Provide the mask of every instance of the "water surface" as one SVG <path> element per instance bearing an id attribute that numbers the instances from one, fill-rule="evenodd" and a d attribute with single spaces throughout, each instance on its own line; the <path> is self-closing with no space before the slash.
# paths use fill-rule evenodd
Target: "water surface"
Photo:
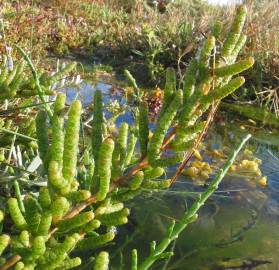
<path id="1" fill-rule="evenodd" d="M 274 270 L 279 269 L 279 165 L 279 159 L 275 150 L 268 145 L 258 144 L 252 140 L 251 143 L 256 145 L 255 156 L 262 160 L 261 171 L 268 176 L 268 187 L 261 187 L 242 177 L 233 177 L 229 175 L 224 179 L 218 191 L 208 201 L 200 211 L 198 221 L 188 226 L 174 245 L 175 255 L 165 267 L 164 262 L 160 262 L 152 269 L 185 270 L 245 269 Z M 179 220 L 183 214 L 192 203 L 199 192 L 203 191 L 206 187 L 198 186 L 182 175 L 170 190 L 156 193 L 143 195 L 130 203 L 132 211 L 129 224 L 119 228 L 117 241 L 112 250 L 112 260 L 116 266 L 122 261 L 123 269 L 128 269 L 129 255 L 133 248 L 138 248 L 140 259 L 148 255 L 149 243 L 153 240 L 160 242 L 171 219 Z M 83 82 L 79 89 L 75 88 L 67 89 L 68 101 L 70 101 L 78 95 L 83 100 L 84 106 L 89 106 L 92 102 L 94 90 L 99 89 L 104 93 L 104 102 L 108 103 L 115 99 L 125 105 L 125 101 L 121 95 L 111 95 L 111 89 L 114 85 L 101 82 L 91 83 Z M 119 117 L 118 122 L 126 121 L 131 123 L 133 117 L 129 113 Z M 213 138 L 222 137 L 214 133 Z M 173 174 L 173 167 L 167 174 Z M 222 138 L 229 142 L 232 138 Z"/>

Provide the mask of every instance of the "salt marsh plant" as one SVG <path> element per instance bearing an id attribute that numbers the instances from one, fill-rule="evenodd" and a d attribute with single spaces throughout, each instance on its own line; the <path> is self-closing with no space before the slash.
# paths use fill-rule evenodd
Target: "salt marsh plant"
<path id="1" fill-rule="evenodd" d="M 217 49 L 214 35 L 209 35 L 188 68 L 184 76 L 184 87 L 178 90 L 174 69 L 167 70 L 163 105 L 157 119 L 155 130 L 149 130 L 149 120 L 147 108 L 134 81 L 133 82 L 139 107 L 135 109 L 134 125 L 123 122 L 117 130 L 111 128 L 105 117 L 101 91 L 95 91 L 92 127 L 86 131 L 90 138 L 86 138 L 90 143 L 83 147 L 80 138 L 80 126 L 83 110 L 79 100 L 74 100 L 70 107 L 65 106 L 65 94 L 58 94 L 55 103 L 47 109 L 44 107 L 36 114 L 36 130 L 39 154 L 43 164 L 43 169 L 37 172 L 46 180 L 44 186 L 20 196 L 8 198 L 0 213 L 1 232 L 0 239 L 1 270 L 12 269 L 70 269 L 85 263 L 80 258 L 84 252 L 96 253 L 97 248 L 105 249 L 105 245 L 115 239 L 115 227 L 127 223 L 131 209 L 126 208 L 125 203 L 140 194 L 170 187 L 184 168 L 191 153 L 196 149 L 212 118 L 204 122 L 202 117 L 211 106 L 215 107 L 225 97 L 240 87 L 246 80 L 237 74 L 253 66 L 253 58 L 248 58 L 236 62 L 237 56 L 243 45 L 246 38 L 242 32 L 246 15 L 246 8 L 240 5 L 231 29 L 221 48 Z M 186 226 L 197 219 L 197 213 L 199 209 L 216 189 L 244 143 L 249 139 L 248 135 L 228 160 L 209 186 L 179 221 L 170 224 L 167 234 L 159 244 L 152 242 L 149 256 L 145 259 L 137 258 L 137 251 L 133 249 L 130 269 L 146 270 L 151 268 L 154 262 L 172 256 L 172 252 L 166 251 L 171 242 L 175 240 Z M 94 270 L 109 269 L 109 254 L 103 251 L 96 255 Z M 36 90 L 53 81 L 53 77 L 42 79 L 33 69 Z M 171 179 L 165 179 L 164 174 L 168 166 L 178 165 L 177 171 Z M 33 70 L 31 61 L 23 54 L 29 65 Z M 136 148 L 137 140 L 140 147 Z"/>
<path id="2" fill-rule="evenodd" d="M 27 97 L 34 96 L 38 94 L 38 86 L 35 77 L 31 74 L 26 74 L 27 69 L 26 64 L 24 60 L 14 62 L 11 56 L 4 56 L 0 68 L 1 73 L 0 76 L 0 100 L 18 97 Z M 37 78 L 42 92 L 46 95 L 52 95 L 56 89 L 58 85 L 65 81 L 65 77 L 76 67 L 76 63 L 70 63 L 51 75 L 47 73 L 43 72 L 37 74 Z"/>

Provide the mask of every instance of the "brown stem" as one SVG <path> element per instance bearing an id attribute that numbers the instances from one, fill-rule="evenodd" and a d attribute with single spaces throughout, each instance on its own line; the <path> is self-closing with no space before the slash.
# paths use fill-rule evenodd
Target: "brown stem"
<path id="1" fill-rule="evenodd" d="M 148 165 L 148 160 L 146 156 L 137 166 L 133 168 L 126 174 L 118 178 L 114 183 L 114 185 L 119 186 L 123 185 L 124 184 L 133 176 L 139 171 L 147 167 Z"/>
<path id="2" fill-rule="evenodd" d="M 171 179 L 171 183 L 174 183 L 181 174 L 183 171 L 185 167 L 191 158 L 195 150 L 197 149 L 207 133 L 208 130 L 213 120 L 219 104 L 219 101 L 216 105 L 212 105 L 212 109 L 211 110 L 205 126 L 203 130 L 199 136 L 198 139 L 192 149 L 186 153 L 182 162 L 177 169 L 175 173 Z"/>
<path id="3" fill-rule="evenodd" d="M 176 131 L 176 128 L 172 128 L 174 129 L 172 130 L 164 141 L 164 143 L 162 145 L 161 150 L 165 150 L 170 142 L 174 139 Z"/>
<path id="4" fill-rule="evenodd" d="M 145 156 L 139 164 L 134 167 L 126 174 L 120 177 L 113 182 L 110 187 L 110 192 L 114 190 L 115 188 L 120 186 L 126 184 L 128 180 L 132 177 L 139 171 L 147 167 L 148 165 L 148 160 Z M 96 202 L 97 202 L 96 196 L 94 195 L 93 195 L 85 201 L 73 208 L 70 213 L 67 214 L 63 219 L 63 220 L 72 218 L 78 214 L 88 206 Z M 175 129 L 172 130 L 172 131 L 165 140 L 163 146 L 162 144 L 162 149 L 165 149 L 166 147 L 174 137 L 175 135 Z"/>
<path id="5" fill-rule="evenodd" d="M 21 260 L 21 256 L 17 255 L 14 256 L 7 260 L 5 264 L 1 266 L 0 265 L 0 270 L 6 270 L 13 266 L 14 265 Z"/>
<path id="6" fill-rule="evenodd" d="M 148 166 L 148 163 L 147 158 L 144 158 L 137 166 L 131 169 L 128 173 L 121 177 L 120 177 L 111 184 L 110 188 L 110 192 L 114 190 L 115 188 L 124 184 L 133 176 L 139 171 L 144 168 Z M 83 202 L 72 209 L 71 212 L 66 215 L 63 219 L 63 220 L 70 219 L 77 215 L 78 214 L 87 207 L 92 204 L 97 202 L 97 199 L 95 195 L 92 196 Z"/>

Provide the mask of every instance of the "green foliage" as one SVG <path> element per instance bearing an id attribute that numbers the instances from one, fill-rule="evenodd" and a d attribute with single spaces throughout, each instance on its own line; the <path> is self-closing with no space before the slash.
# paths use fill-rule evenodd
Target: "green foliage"
<path id="1" fill-rule="evenodd" d="M 102 203 L 104 204 L 102 204 L 96 209 L 95 213 L 97 217 L 100 215 L 108 214 L 116 212 L 122 210 L 124 208 L 124 204 L 122 203 L 118 203 L 112 204 L 110 199 L 107 199 L 107 200 Z"/>
<path id="2" fill-rule="evenodd" d="M 91 211 L 87 212 L 84 212 L 76 216 L 69 220 L 65 220 L 60 222 L 58 226 L 58 229 L 61 231 L 65 232 L 70 231 L 73 229 L 75 229 L 84 225 L 91 221 L 94 217 L 94 213 Z"/>
<path id="3" fill-rule="evenodd" d="M 38 228 L 36 233 L 37 235 L 46 236 L 48 235 L 52 222 L 52 217 L 53 219 L 52 213 L 49 211 L 44 211 L 41 216 L 41 220 Z"/>
<path id="4" fill-rule="evenodd" d="M 203 206 L 206 200 L 217 190 L 220 183 L 235 160 L 237 155 L 242 148 L 244 144 L 248 141 L 251 135 L 247 135 L 243 140 L 231 154 L 223 167 L 218 173 L 208 187 L 198 198 L 188 211 L 185 212 L 185 213 L 179 222 L 172 221 L 168 228 L 168 229 L 164 238 L 157 246 L 155 241 L 151 246 L 150 253 L 148 257 L 135 269 L 140 270 L 145 270 L 149 269 L 156 261 L 162 259 L 167 258 L 173 255 L 172 252 L 165 252 L 170 243 L 174 241 L 185 228 L 191 223 L 195 221 L 198 217 L 197 213 L 199 209 Z"/>
<path id="5" fill-rule="evenodd" d="M 245 117 L 253 119 L 261 122 L 265 125 L 268 125 L 273 126 L 278 128 L 279 126 L 279 121 L 275 114 L 269 112 L 265 109 L 260 108 L 252 105 L 247 105 L 243 106 L 238 104 L 231 104 L 222 102 L 221 107 L 225 109 L 239 114 Z"/>
<path id="6" fill-rule="evenodd" d="M 239 8 L 231 33 L 219 50 L 216 39 L 211 34 L 205 40 L 195 59 L 191 61 L 183 79 L 183 90 L 177 88 L 182 84 L 177 81 L 175 71 L 171 68 L 167 69 L 163 106 L 157 118 L 153 134 L 149 128 L 148 106 L 144 101 L 136 83 L 130 73 L 126 71 L 126 75 L 134 87 L 133 99 L 140 106 L 132 109 L 135 114 L 135 125 L 123 122 L 118 129 L 115 124 L 116 117 L 107 121 L 100 90 L 95 92 L 93 106 L 93 119 L 90 130 L 87 125 L 83 125 L 82 140 L 80 140 L 80 124 L 82 117 L 82 108 L 80 100 L 74 100 L 67 111 L 65 104 L 66 98 L 65 94 L 59 94 L 53 105 L 44 106 L 45 112 L 40 108 L 36 118 L 36 139 L 38 143 L 38 151 L 43 163 L 32 176 L 47 179 L 42 187 L 35 187 L 23 197 L 17 192 L 16 197 L 7 199 L 8 214 L 0 212 L 0 223 L 8 216 L 14 226 L 3 226 L 3 233 L 0 237 L 0 254 L 7 258 L 6 253 L 14 255 L 12 267 L 16 269 L 54 269 L 71 269 L 83 263 L 77 255 L 89 252 L 96 256 L 96 250 L 113 241 L 116 235 L 114 227 L 127 223 L 130 213 L 125 203 L 142 193 L 149 194 L 159 189 L 169 188 L 173 179 L 165 179 L 165 173 L 169 166 L 178 164 L 184 159 L 188 149 L 192 149 L 194 144 L 206 125 L 202 120 L 206 111 L 213 103 L 218 104 L 224 97 L 233 92 L 244 83 L 244 78 L 234 76 L 250 67 L 254 60 L 250 58 L 235 62 L 236 57 L 245 39 L 242 33 L 245 9 Z M 208 188 L 177 223 L 173 222 L 161 243 L 152 242 L 149 256 L 139 265 L 136 250 L 132 251 L 131 270 L 147 270 L 158 260 L 168 258 L 174 254 L 165 250 L 169 245 L 182 231 L 188 224 L 196 219 L 198 210 L 215 190 L 234 159 L 242 144 L 223 169 L 210 184 Z M 33 76 L 25 87 L 32 83 L 33 87 L 23 90 L 34 89 L 43 101 L 47 90 L 54 82 L 63 78 L 76 64 L 67 66 L 54 75 L 38 74 L 29 58 L 23 51 L 23 56 L 31 69 Z M 109 259 L 108 253 L 102 251 L 96 258 L 94 269 L 108 269 Z M 9 86 L 17 75 L 18 69 L 14 71 L 3 70 L 1 81 Z M 148 56 L 150 63 L 154 63 L 158 48 L 154 44 L 154 52 Z M 8 264 L 4 262 L 0 269 L 5 269 Z M 155 42 L 151 35 L 149 41 Z M 139 150 L 135 145 L 139 141 Z"/>
<path id="7" fill-rule="evenodd" d="M 58 268 L 65 263 L 65 260 L 68 261 L 67 254 L 75 247 L 77 243 L 80 238 L 78 234 L 73 234 L 73 235 L 66 237 L 66 239 L 61 243 L 54 247 L 53 247 L 51 251 L 46 251 L 44 255 L 39 261 L 38 268 L 41 269 L 56 269 Z"/>
<path id="8" fill-rule="evenodd" d="M 142 187 L 148 189 L 160 189 L 169 188 L 171 184 L 171 180 L 169 179 L 167 180 L 162 180 L 158 181 L 146 180 L 143 182 Z"/>
<path id="9" fill-rule="evenodd" d="M 46 74 L 42 74 L 40 81 L 43 86 L 48 87 L 52 85 L 56 82 L 61 80 L 61 79 L 67 75 L 73 70 L 75 69 L 77 63 L 73 62 L 67 65 L 63 68 L 54 74 L 50 76 L 49 76 Z"/>
<path id="10" fill-rule="evenodd" d="M 208 95 L 203 97 L 201 101 L 203 105 L 203 107 L 207 109 L 210 104 L 224 98 L 225 97 L 232 93 L 237 89 L 244 84 L 245 80 L 244 77 L 237 77 L 233 79 L 229 82 L 229 83 L 221 87 L 216 89 L 208 94 Z"/>
<path id="11" fill-rule="evenodd" d="M 210 63 L 210 59 L 212 54 L 212 52 L 215 46 L 215 37 L 213 36 L 209 36 L 204 43 L 204 44 L 199 55 L 198 62 L 199 60 L 198 65 L 200 69 L 203 69 L 204 67 L 208 67 Z"/>
<path id="12" fill-rule="evenodd" d="M 77 190 L 79 191 L 74 191 L 69 193 L 68 195 L 67 193 L 67 197 L 71 202 L 75 203 L 78 203 L 84 201 L 89 198 L 90 198 L 91 194 L 91 192 L 87 190 Z"/>
<path id="13" fill-rule="evenodd" d="M 94 270 L 108 270 L 109 268 L 109 254 L 106 252 L 103 251 L 99 253 L 96 259 L 95 265 L 94 266 Z"/>
<path id="14" fill-rule="evenodd" d="M 96 166 L 98 163 L 98 156 L 100 147 L 103 139 L 102 136 L 103 115 L 102 93 L 102 92 L 98 90 L 96 90 L 94 97 L 93 117 L 92 128 L 92 151 L 94 159 Z"/>
<path id="15" fill-rule="evenodd" d="M 53 222 L 56 223 L 61 220 L 63 216 L 67 213 L 70 207 L 70 204 L 68 200 L 64 197 L 57 197 L 53 202 L 51 205 L 51 210 L 53 217 Z"/>
<path id="16" fill-rule="evenodd" d="M 0 210 L 0 224 L 4 219 L 4 215 L 3 211 Z"/>
<path id="17" fill-rule="evenodd" d="M 125 69 L 124 72 L 124 74 L 135 90 L 138 90 L 139 89 L 137 85 L 136 81 L 132 75 L 129 71 L 130 70 Z"/>
<path id="18" fill-rule="evenodd" d="M 7 200 L 8 206 L 8 207 L 10 215 L 15 225 L 18 229 L 22 230 L 27 228 L 27 223 L 23 215 L 20 210 L 18 202 L 16 198 L 11 198 Z"/>
<path id="19" fill-rule="evenodd" d="M 0 86 L 1 92 L 0 96 L 0 100 L 5 98 L 14 97 L 16 94 L 22 81 L 24 67 L 24 63 L 20 62 L 12 70 L 8 70 L 8 68 L 4 66 L 1 67 Z"/>
<path id="20" fill-rule="evenodd" d="M 54 89 L 52 89 L 52 86 L 59 81 L 68 74 L 76 67 L 76 63 L 71 63 L 67 65 L 62 69 L 52 75 L 48 75 L 47 73 L 41 74 L 38 77 L 38 82 L 41 88 L 39 91 L 38 86 L 35 78 L 27 72 L 25 62 L 21 61 L 15 62 L 13 63 L 13 60 L 10 56 L 10 60 L 13 64 L 11 70 L 7 67 L 7 63 L 5 62 L 0 65 L 1 74 L 0 77 L 0 100 L 8 99 L 15 97 L 28 97 L 37 95 L 40 90 L 45 94 L 50 95 L 54 93 Z"/>
<path id="21" fill-rule="evenodd" d="M 177 136 L 176 140 L 174 141 L 177 143 L 188 142 L 196 138 L 198 133 L 202 132 L 203 128 L 204 129 L 206 122 L 200 122 L 194 125 L 189 126 L 183 129 L 179 129 L 176 134 Z"/>
<path id="22" fill-rule="evenodd" d="M 43 209 L 48 209 L 51 204 L 51 199 L 49 189 L 46 187 L 42 187 L 40 190 L 38 199 L 40 204 Z"/>
<path id="23" fill-rule="evenodd" d="M 100 147 L 98 169 L 99 178 L 100 176 L 99 190 L 96 196 L 99 201 L 101 201 L 105 199 L 109 190 L 111 174 L 111 172 L 112 156 L 114 148 L 114 142 L 111 138 L 107 138 Z"/>
<path id="24" fill-rule="evenodd" d="M 215 47 L 215 37 L 213 36 L 209 36 L 205 41 L 203 46 L 198 56 L 198 64 L 197 62 L 200 77 L 199 80 L 206 80 L 206 74 L 208 66 L 209 68 L 211 56 L 213 51 Z"/>
<path id="25" fill-rule="evenodd" d="M 1 236 L 0 234 L 0 256 L 1 256 L 3 252 L 9 244 L 10 241 L 10 237 L 7 235 L 6 234 L 2 234 Z"/>
<path id="26" fill-rule="evenodd" d="M 137 250 L 135 249 L 132 250 L 131 259 L 131 270 L 137 270 L 138 262 L 137 254 Z"/>
<path id="27" fill-rule="evenodd" d="M 51 121 L 52 121 L 51 125 L 52 137 L 51 151 L 50 156 L 51 154 L 51 160 L 58 162 L 58 166 L 61 170 L 63 163 L 64 139 L 64 122 L 63 111 L 65 107 L 66 96 L 63 94 L 59 94 L 56 99 L 54 105 L 54 113 Z"/>
<path id="28" fill-rule="evenodd" d="M 61 193 L 68 193 L 69 191 L 70 186 L 67 180 L 64 179 L 62 175 L 61 170 L 59 167 L 59 165 L 56 161 L 52 160 L 49 164 L 48 172 L 49 174 L 49 180 L 53 187 L 54 187 L 61 191 Z"/>
<path id="29" fill-rule="evenodd" d="M 141 190 L 137 189 L 138 190 L 128 190 L 128 191 L 126 190 L 118 192 L 117 193 L 112 195 L 112 199 L 115 201 L 119 201 L 123 202 L 128 201 L 133 199 L 141 193 Z"/>
<path id="30" fill-rule="evenodd" d="M 19 236 L 19 240 L 24 247 L 29 247 L 30 245 L 30 236 L 28 231 L 26 230 L 23 231 L 22 230 Z"/>
<path id="31" fill-rule="evenodd" d="M 32 242 L 32 257 L 35 259 L 39 257 L 44 254 L 46 250 L 45 241 L 46 241 L 44 237 L 42 236 L 38 236 L 34 238 Z"/>
<path id="32" fill-rule="evenodd" d="M 125 208 L 124 209 L 110 213 L 105 214 L 98 216 L 98 218 L 101 223 L 102 224 L 108 226 L 114 226 L 124 224 L 128 222 L 128 218 L 127 217 L 130 213 L 129 209 Z"/>
<path id="33" fill-rule="evenodd" d="M 183 102 L 184 104 L 189 101 L 187 100 L 193 95 L 195 88 L 196 81 L 196 77 L 195 75 L 197 71 L 197 63 L 196 59 L 192 59 L 184 75 L 184 85 L 183 89 L 184 97 L 184 102 Z"/>
<path id="34" fill-rule="evenodd" d="M 160 167 L 153 168 L 151 167 L 149 168 L 147 168 L 144 172 L 144 179 L 156 179 L 163 175 L 165 172 L 164 168 Z"/>
<path id="35" fill-rule="evenodd" d="M 78 257 L 71 259 L 67 259 L 63 261 L 60 265 L 58 269 L 61 270 L 71 269 L 79 266 L 80 264 L 81 266 L 81 259 Z"/>
<path id="36" fill-rule="evenodd" d="M 166 79 L 164 91 L 164 104 L 169 104 L 174 92 L 176 91 L 176 86 L 177 82 L 176 81 L 176 77 L 175 70 L 172 68 L 168 68 L 166 71 Z"/>
<path id="37" fill-rule="evenodd" d="M 177 113 L 177 108 L 181 107 L 182 101 L 182 96 L 183 98 L 182 90 L 178 90 L 174 96 L 174 97 L 170 104 L 165 111 L 157 124 L 156 128 L 152 137 L 149 144 L 148 154 L 148 158 L 149 162 L 152 166 L 161 166 L 157 163 L 162 163 L 163 158 L 160 157 L 161 147 L 163 143 L 166 134 L 171 125 L 173 120 Z M 176 159 L 174 164 L 178 163 L 177 162 Z"/>
<path id="38" fill-rule="evenodd" d="M 126 156 L 127 147 L 128 135 L 128 129 L 129 127 L 127 123 L 126 122 L 122 122 L 119 128 L 118 145 L 119 143 L 120 164 L 123 164 L 123 162 Z"/>
<path id="39" fill-rule="evenodd" d="M 24 202 L 25 206 L 25 214 L 28 227 L 33 234 L 35 234 L 40 224 L 41 218 L 40 207 L 37 200 L 33 197 L 29 196 L 27 198 L 26 197 Z"/>
<path id="40" fill-rule="evenodd" d="M 149 123 L 148 118 L 148 107 L 146 103 L 145 102 L 141 102 L 139 109 L 139 140 L 141 152 L 142 157 L 146 156 L 147 152 L 149 137 L 148 139 L 149 134 L 149 130 L 148 123 Z"/>
<path id="41" fill-rule="evenodd" d="M 232 76 L 240 73 L 243 71 L 248 69 L 253 66 L 254 62 L 254 58 L 250 57 L 249 58 L 242 60 L 230 65 L 218 68 L 215 69 L 214 72 L 217 77 L 221 77 Z"/>
<path id="42" fill-rule="evenodd" d="M 140 172 L 137 172 L 135 176 L 130 180 L 129 185 L 129 186 L 131 190 L 135 190 L 139 189 L 141 185 L 144 178 L 144 173 L 142 171 L 138 171 Z"/>
<path id="43" fill-rule="evenodd" d="M 36 129 L 38 141 L 39 152 L 41 156 L 40 156 L 42 160 L 45 160 L 48 150 L 49 143 L 48 141 L 48 137 L 47 118 L 47 114 L 45 111 L 41 111 L 37 114 L 36 121 Z"/>
<path id="44" fill-rule="evenodd" d="M 137 141 L 137 138 L 133 131 L 130 131 L 130 135 L 129 139 L 125 156 L 125 159 L 123 161 L 123 166 L 126 167 L 130 165 L 134 154 Z"/>
<path id="45" fill-rule="evenodd" d="M 88 233 L 93 231 L 99 228 L 101 224 L 101 222 L 99 220 L 95 219 L 89 222 L 83 227 L 84 231 L 84 232 Z"/>
<path id="46" fill-rule="evenodd" d="M 81 109 L 82 111 L 81 102 L 77 100 L 72 103 L 72 104 L 69 110 L 68 116 L 67 127 L 65 133 L 64 147 L 63 158 L 63 167 L 62 172 L 63 176 L 68 182 L 72 182 L 76 172 L 77 157 L 78 149 L 79 135 L 80 123 Z"/>
<path id="47" fill-rule="evenodd" d="M 229 58 L 235 48 L 236 45 L 241 35 L 242 31 L 246 18 L 247 12 L 247 8 L 244 6 L 240 6 L 237 11 L 235 19 L 231 28 L 231 30 L 228 35 L 226 41 L 225 41 L 221 50 L 221 54 L 224 59 Z"/>
<path id="48" fill-rule="evenodd" d="M 80 241 L 79 242 L 77 248 L 79 250 L 91 250 L 101 246 L 113 240 L 115 236 L 115 233 L 111 231 L 104 234 L 96 236 L 86 238 Z"/>

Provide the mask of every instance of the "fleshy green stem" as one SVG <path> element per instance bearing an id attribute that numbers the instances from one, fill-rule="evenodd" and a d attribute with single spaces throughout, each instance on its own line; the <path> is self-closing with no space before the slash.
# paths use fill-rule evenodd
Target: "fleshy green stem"
<path id="1" fill-rule="evenodd" d="M 38 93 L 40 99 L 43 104 L 44 102 L 44 106 L 47 112 L 50 119 L 52 119 L 52 111 L 48 103 L 46 103 L 45 96 L 45 94 L 40 84 L 39 77 L 35 68 L 30 58 L 29 57 L 21 47 L 16 45 L 16 47 L 23 57 L 27 63 L 30 68 L 33 75 Z"/>
<path id="2" fill-rule="evenodd" d="M 138 270 L 146 270 L 150 268 L 156 260 L 158 260 L 168 247 L 170 243 L 177 239 L 179 235 L 187 226 L 189 224 L 197 219 L 197 213 L 211 195 L 217 190 L 220 183 L 233 163 L 237 156 L 240 151 L 246 142 L 250 139 L 251 135 L 249 133 L 242 141 L 238 146 L 231 154 L 221 170 L 217 174 L 214 179 L 209 186 L 208 189 L 203 192 L 189 210 L 183 216 L 179 223 L 172 223 L 168 230 L 168 232 L 164 239 L 154 249 L 151 253 L 148 258 L 146 258 L 138 268 Z"/>

